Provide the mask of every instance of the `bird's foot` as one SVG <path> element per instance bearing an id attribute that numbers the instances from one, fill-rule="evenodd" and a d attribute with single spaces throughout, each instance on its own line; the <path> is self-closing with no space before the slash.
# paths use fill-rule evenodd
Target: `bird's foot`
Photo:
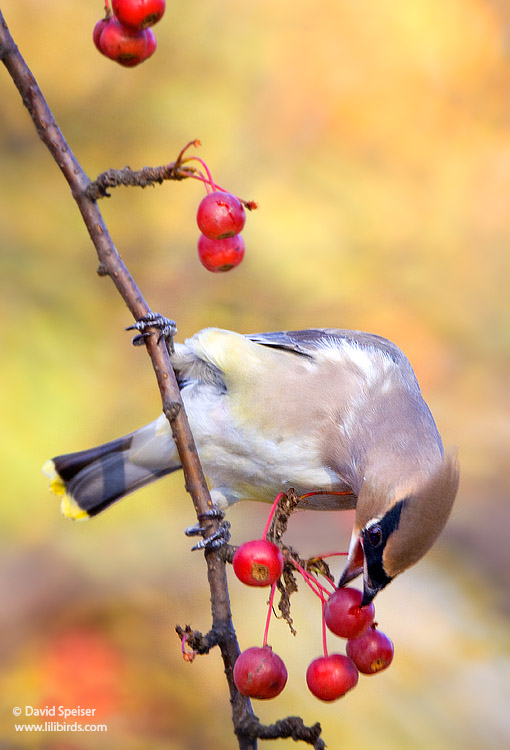
<path id="1" fill-rule="evenodd" d="M 173 342 L 173 338 L 177 331 L 176 323 L 172 320 L 164 317 L 157 313 L 150 312 L 138 320 L 132 325 L 126 328 L 126 330 L 136 330 L 139 332 L 132 340 L 132 344 L 136 346 L 143 345 L 147 336 L 151 333 L 151 328 L 159 330 L 158 344 L 163 338 L 166 342 L 169 353 L 173 353 L 174 349 Z"/>
<path id="2" fill-rule="evenodd" d="M 206 538 L 204 538 L 192 547 L 192 551 L 201 549 L 212 550 L 218 549 L 229 542 L 230 538 L 230 522 L 222 520 L 225 513 L 218 508 L 213 508 L 208 511 L 198 516 L 199 523 L 185 529 L 186 536 L 203 536 L 207 530 L 207 526 L 202 526 L 202 522 L 208 520 L 220 520 L 220 524 L 215 532 Z"/>

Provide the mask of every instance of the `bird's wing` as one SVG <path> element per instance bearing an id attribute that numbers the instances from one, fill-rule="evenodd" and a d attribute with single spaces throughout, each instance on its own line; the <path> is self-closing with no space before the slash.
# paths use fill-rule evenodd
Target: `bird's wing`
<path id="1" fill-rule="evenodd" d="M 399 348 L 390 341 L 378 335 L 355 330 L 324 328 L 301 330 L 283 331 L 253 334 L 246 334 L 246 338 L 263 346 L 289 351 L 301 355 L 313 358 L 316 351 L 328 347 L 341 346 L 346 343 L 365 349 L 376 349 L 382 352 L 396 363 L 401 364 L 407 361 L 405 356 Z"/>
<path id="2" fill-rule="evenodd" d="M 296 355 L 313 363 L 320 351 L 342 349 L 346 346 L 351 348 L 382 355 L 392 361 L 414 380 L 414 375 L 407 359 L 400 349 L 387 339 L 374 334 L 343 329 L 322 328 L 249 334 L 244 335 L 217 328 L 209 328 L 201 330 L 183 344 L 176 344 L 172 362 L 181 386 L 190 381 L 207 383 L 217 386 L 222 389 L 226 388 L 225 377 L 232 385 L 232 378 L 258 368 L 271 367 L 272 362 L 262 352 L 278 351 Z"/>

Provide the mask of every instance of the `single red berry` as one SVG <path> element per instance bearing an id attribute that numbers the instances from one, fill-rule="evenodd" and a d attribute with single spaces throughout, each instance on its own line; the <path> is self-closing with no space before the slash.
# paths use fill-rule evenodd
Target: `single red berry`
<path id="1" fill-rule="evenodd" d="M 197 224 L 202 233 L 210 239 L 223 239 L 234 236 L 240 233 L 245 225 L 246 215 L 243 205 L 234 195 L 221 191 L 215 191 L 205 196 L 199 205 L 197 212 Z"/>
<path id="2" fill-rule="evenodd" d="M 106 56 L 124 66 L 129 67 L 133 67 L 145 60 L 148 40 L 146 29 L 138 31 L 124 26 L 120 23 L 115 18 L 111 18 L 105 26 L 99 38 L 99 43 L 100 51 Z"/>
<path id="3" fill-rule="evenodd" d="M 393 658 L 394 650 L 392 641 L 383 633 L 376 629 L 376 625 L 374 623 L 361 637 L 347 640 L 346 651 L 348 656 L 353 661 L 360 672 L 370 675 L 383 670 L 389 666 Z"/>
<path id="4" fill-rule="evenodd" d="M 93 41 L 97 49 L 103 54 L 104 54 L 101 48 L 100 43 L 100 38 L 103 30 L 108 23 L 109 19 L 107 18 L 103 18 L 98 21 L 95 25 L 93 31 Z"/>
<path id="5" fill-rule="evenodd" d="M 348 657 L 341 654 L 334 654 L 327 656 L 319 657 L 312 661 L 307 669 L 306 678 L 308 687 L 314 696 L 324 701 L 334 701 L 341 697 L 356 685 L 359 678 L 358 671 L 353 663 Z"/>
<path id="6" fill-rule="evenodd" d="M 253 698 L 264 699 L 274 698 L 282 692 L 287 680 L 287 671 L 283 660 L 273 652 L 271 647 L 266 645 L 262 647 L 252 647 L 241 653 L 234 666 L 233 674 L 235 684 L 242 695 Z"/>
<path id="7" fill-rule="evenodd" d="M 325 607 L 325 620 L 328 627 L 333 633 L 344 638 L 355 638 L 363 634 L 370 626 L 374 619 L 375 609 L 373 602 L 364 607 L 360 607 L 362 599 L 362 593 L 356 589 L 345 587 L 336 590 L 330 597 Z"/>
<path id="8" fill-rule="evenodd" d="M 198 243 L 198 250 L 199 258 L 203 266 L 208 270 L 212 272 L 225 272 L 230 270 L 239 264 L 242 260 L 244 256 L 245 246 L 244 241 L 241 235 L 218 240 L 212 240 L 201 233 Z"/>
<path id="9" fill-rule="evenodd" d="M 112 0 L 112 9 L 114 14 L 122 24 L 131 28 L 141 30 L 153 25 L 159 21 L 165 12 L 165 0 Z"/>
<path id="10" fill-rule="evenodd" d="M 236 551 L 233 558 L 233 568 L 238 579 L 247 585 L 260 587 L 272 585 L 281 575 L 283 571 L 284 559 L 281 551 L 277 545 L 265 539 L 259 539 L 243 543 Z"/>

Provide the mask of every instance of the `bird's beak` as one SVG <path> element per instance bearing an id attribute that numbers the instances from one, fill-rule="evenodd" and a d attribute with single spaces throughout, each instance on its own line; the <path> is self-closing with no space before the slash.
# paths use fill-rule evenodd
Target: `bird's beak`
<path id="1" fill-rule="evenodd" d="M 363 598 L 360 606 L 365 606 L 369 604 L 383 586 L 372 581 L 368 573 L 363 549 L 361 533 L 353 530 L 346 566 L 340 578 L 338 585 L 339 588 L 347 584 L 363 572 Z"/>
<path id="2" fill-rule="evenodd" d="M 339 580 L 338 587 L 340 588 L 348 583 L 363 572 L 364 568 L 364 554 L 361 539 L 361 535 L 359 532 L 353 531 L 350 544 L 346 566 Z"/>
<path id="3" fill-rule="evenodd" d="M 371 603 L 381 587 L 373 584 L 365 570 L 364 579 L 363 594 L 362 601 L 360 606 L 363 607 Z"/>

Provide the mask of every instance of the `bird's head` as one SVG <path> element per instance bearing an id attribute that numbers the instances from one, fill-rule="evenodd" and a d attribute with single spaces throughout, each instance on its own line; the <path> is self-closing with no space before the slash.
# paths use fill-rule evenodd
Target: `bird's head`
<path id="1" fill-rule="evenodd" d="M 414 480 L 411 485 L 403 485 L 404 490 L 388 491 L 387 485 L 383 492 L 368 482 L 364 482 L 358 496 L 355 522 L 348 555 L 347 563 L 339 582 L 341 587 L 363 572 L 363 606 L 369 603 L 396 576 L 418 561 L 431 547 L 441 532 L 448 518 L 458 489 L 459 475 L 458 461 L 455 455 L 447 455 L 433 472 Z"/>

